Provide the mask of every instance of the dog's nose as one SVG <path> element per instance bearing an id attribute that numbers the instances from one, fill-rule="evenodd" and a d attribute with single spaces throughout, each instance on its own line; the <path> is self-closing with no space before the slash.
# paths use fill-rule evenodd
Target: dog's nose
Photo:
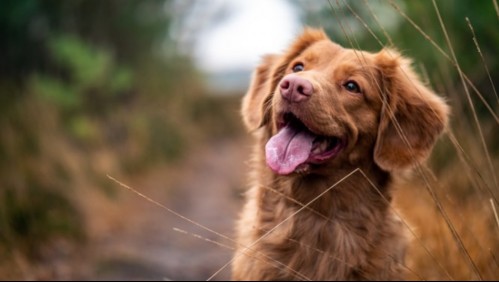
<path id="1" fill-rule="evenodd" d="M 311 82 L 294 74 L 290 74 L 283 79 L 280 83 L 280 91 L 283 98 L 291 102 L 301 102 L 307 99 L 312 95 L 314 90 Z"/>

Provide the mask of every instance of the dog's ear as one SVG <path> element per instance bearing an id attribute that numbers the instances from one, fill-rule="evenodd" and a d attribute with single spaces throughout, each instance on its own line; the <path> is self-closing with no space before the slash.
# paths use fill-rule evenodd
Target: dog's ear
<path id="1" fill-rule="evenodd" d="M 397 51 L 385 49 L 376 55 L 376 61 L 383 79 L 381 95 L 383 103 L 374 154 L 374 160 L 381 168 L 389 171 L 411 167 L 424 161 L 430 153 L 435 142 L 446 126 L 448 121 L 449 109 L 445 102 L 431 90 L 422 83 L 410 66 L 410 60 L 401 56 Z"/>
<path id="2" fill-rule="evenodd" d="M 282 79 L 289 64 L 293 59 L 301 54 L 304 50 L 317 41 L 329 39 L 322 29 L 305 28 L 302 34 L 297 37 L 285 53 L 281 56 L 275 55 L 270 55 L 264 56 L 261 63 L 253 73 L 252 79 L 248 90 L 242 101 L 242 114 L 244 123 L 249 130 L 254 130 L 266 124 L 270 119 L 271 101 L 273 93 L 281 79 Z"/>
<path id="3" fill-rule="evenodd" d="M 254 130 L 262 125 L 268 117 L 265 109 L 270 99 L 272 90 L 271 87 L 271 83 L 272 71 L 279 57 L 276 55 L 267 55 L 263 57 L 261 64 L 257 67 L 253 73 L 250 85 L 248 90 L 242 101 L 242 112 L 243 120 L 248 130 Z"/>

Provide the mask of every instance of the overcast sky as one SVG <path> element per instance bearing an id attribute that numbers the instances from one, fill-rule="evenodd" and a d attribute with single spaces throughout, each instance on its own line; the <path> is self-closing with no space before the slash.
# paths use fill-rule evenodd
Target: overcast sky
<path id="1" fill-rule="evenodd" d="M 194 51 L 200 67 L 207 71 L 227 71 L 237 69 L 250 69 L 254 68 L 263 54 L 281 52 L 300 31 L 301 25 L 293 6 L 284 0 L 261 0 L 241 1 L 225 0 L 224 4 L 229 5 L 231 13 L 220 23 L 202 34 Z"/>

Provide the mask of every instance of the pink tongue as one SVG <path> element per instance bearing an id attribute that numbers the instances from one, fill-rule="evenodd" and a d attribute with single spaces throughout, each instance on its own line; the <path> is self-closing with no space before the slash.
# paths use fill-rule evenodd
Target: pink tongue
<path id="1" fill-rule="evenodd" d="M 306 161 L 309 157 L 315 137 L 313 134 L 305 130 L 298 130 L 288 125 L 283 128 L 267 142 L 265 149 L 266 151 L 266 159 L 267 163 L 274 172 L 284 175 L 293 172 L 296 168 L 298 166 Z"/>

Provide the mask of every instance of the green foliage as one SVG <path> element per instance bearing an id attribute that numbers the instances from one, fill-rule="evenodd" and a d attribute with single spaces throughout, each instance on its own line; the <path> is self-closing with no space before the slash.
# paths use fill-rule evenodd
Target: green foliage
<path id="1" fill-rule="evenodd" d="M 55 105 L 64 109 L 72 110 L 76 108 L 81 104 L 81 96 L 77 95 L 70 87 L 61 81 L 52 77 L 48 76 L 40 75 L 37 74 L 33 76 L 31 83 L 34 90 L 37 93 L 44 99 L 55 104 Z"/>
<path id="2" fill-rule="evenodd" d="M 133 75 L 130 69 L 118 65 L 115 60 L 108 51 L 93 47 L 74 36 L 59 36 L 49 42 L 49 49 L 52 57 L 59 67 L 67 73 L 66 80 L 52 76 L 35 74 L 33 81 L 34 92 L 38 92 L 46 99 L 62 109 L 75 110 L 85 110 L 84 108 L 87 104 L 96 102 L 105 103 L 113 102 L 107 100 L 114 99 L 131 89 L 133 82 Z M 87 100 L 92 98 L 92 102 Z"/>
<path id="3" fill-rule="evenodd" d="M 89 46 L 76 37 L 70 35 L 68 36 L 60 36 L 49 42 L 49 49 L 55 61 L 69 71 L 76 87 L 81 88 L 96 86 L 100 84 L 108 78 L 110 70 L 112 66 L 112 59 L 109 53 Z"/>
<path id="4" fill-rule="evenodd" d="M 39 95 L 43 100 L 53 104 L 64 118 L 63 124 L 71 137 L 88 145 L 96 144 L 100 129 L 92 120 L 92 116 L 101 116 L 106 113 L 120 100 L 121 96 L 130 91 L 133 85 L 133 74 L 130 69 L 119 65 L 109 51 L 95 47 L 72 35 L 62 35 L 49 40 L 49 49 L 51 57 L 64 74 L 59 76 L 52 74 L 45 74 L 35 73 L 30 81 L 31 91 Z"/>
<path id="5" fill-rule="evenodd" d="M 437 90 L 461 88 L 459 73 L 453 63 L 447 57 L 452 58 L 436 9 L 431 1 L 389 1 L 375 0 L 373 1 L 331 1 L 319 2 L 301 1 L 296 3 L 303 12 L 302 16 L 305 22 L 311 25 L 323 27 L 333 40 L 348 48 L 377 51 L 386 46 L 391 46 L 399 50 L 405 55 L 414 59 L 416 70 L 427 75 L 430 84 Z M 494 81 L 498 81 L 499 69 L 497 47 L 499 43 L 499 33 L 497 29 L 498 18 L 493 5 L 493 1 L 461 1 L 458 5 L 452 0 L 435 1 L 459 64 L 462 71 L 472 79 L 489 104 L 497 105 L 496 99 L 485 71 L 484 65 L 475 46 L 472 33 L 467 23 L 466 18 L 471 22 L 482 53 Z M 453 108 L 466 114 L 470 113 L 465 95 L 457 95 L 453 92 L 441 93 L 454 99 Z M 490 115 L 482 102 L 475 99 L 479 116 L 483 119 L 489 119 Z M 434 45 L 439 46 L 447 55 L 442 54 Z M 422 30 L 431 40 L 421 33 L 418 28 Z M 410 20 L 406 19 L 404 13 Z"/>
<path id="6" fill-rule="evenodd" d="M 62 236 L 77 239 L 79 240 L 83 238 L 82 219 L 76 210 L 67 200 L 62 194 L 53 192 L 45 187 L 41 187 L 37 180 L 33 179 L 33 180 L 26 192 L 12 187 L 1 190 L 0 199 L 3 204 L 0 208 L 0 242 L 12 248 L 18 248 L 31 256 L 37 255 L 41 246 L 50 242 L 53 237 Z"/>
<path id="7" fill-rule="evenodd" d="M 235 94 L 228 97 L 213 96 L 201 97 L 194 102 L 189 109 L 190 117 L 193 123 L 197 124 L 199 128 L 204 128 L 209 130 L 208 140 L 216 140 L 224 137 L 231 136 L 241 133 L 244 127 L 239 118 L 234 118 L 235 117 L 239 117 L 240 96 Z"/>
<path id="8" fill-rule="evenodd" d="M 133 75 L 130 69 L 122 66 L 117 65 L 116 61 L 111 55 L 111 53 L 103 49 L 93 47 L 89 44 L 74 36 L 70 35 L 57 37 L 49 43 L 49 49 L 54 59 L 61 67 L 69 72 L 72 79 L 72 82 L 75 88 L 81 91 L 91 88 L 104 88 L 108 91 L 102 91 L 104 95 L 115 96 L 131 88 L 132 84 Z"/>
<path id="9" fill-rule="evenodd" d="M 87 144 L 92 144 L 97 142 L 99 133 L 98 130 L 98 126 L 93 123 L 90 118 L 83 115 L 76 115 L 70 119 L 68 125 L 69 133 L 74 137 L 82 141 Z"/>
<path id="10" fill-rule="evenodd" d="M 171 123 L 165 120 L 155 119 L 151 119 L 148 124 L 147 131 L 150 137 L 149 146 L 145 155 L 153 158 L 151 160 L 165 159 L 170 160 L 175 160 L 180 157 L 185 149 L 185 141 L 180 132 L 179 128 L 175 126 Z"/>
<path id="11" fill-rule="evenodd" d="M 105 175 L 109 171 L 124 171 L 131 166 L 135 173 L 154 163 L 178 160 L 189 145 L 186 126 L 179 125 L 178 120 L 187 120 L 184 109 L 200 91 L 200 78 L 190 60 L 171 53 L 168 57 L 162 55 L 162 47 L 167 43 L 171 15 L 169 11 L 171 1 L 110 0 L 106 1 L 7 0 L 0 3 L 0 51 L 3 55 L 0 65 L 0 179 L 0 249 L 14 248 L 30 256 L 55 238 L 85 238 L 80 212 L 70 200 L 71 194 L 90 187 L 98 187 L 111 198 L 116 194 Z M 101 162 L 101 156 L 98 152 L 103 152 L 108 158 Z M 86 184 L 83 188 L 77 179 L 85 179 Z"/>

